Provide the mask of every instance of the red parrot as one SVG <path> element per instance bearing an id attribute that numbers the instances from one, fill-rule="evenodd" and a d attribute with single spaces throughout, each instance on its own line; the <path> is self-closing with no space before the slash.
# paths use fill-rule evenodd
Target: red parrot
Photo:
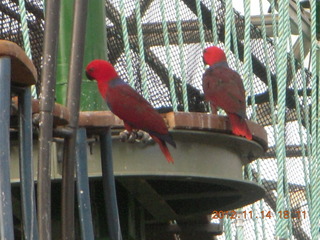
<path id="1" fill-rule="evenodd" d="M 134 129 L 137 130 L 142 130 L 149 133 L 149 134 L 160 147 L 161 150 L 169 163 L 173 163 L 174 161 L 167 147 L 166 142 L 176 148 L 176 145 L 170 134 L 162 117 L 149 103 L 130 86 L 119 77 L 112 64 L 104 60 L 98 60 L 94 60 L 87 65 L 86 72 L 88 79 L 97 81 L 99 91 L 101 95 L 106 102 L 110 110 L 121 119 L 124 121 L 125 127 L 129 133 Z"/>
<path id="2" fill-rule="evenodd" d="M 203 88 L 206 100 L 210 102 L 213 107 L 220 107 L 225 111 L 229 118 L 233 134 L 240 136 L 243 136 L 250 140 L 253 138 L 245 120 L 247 119 L 246 113 L 245 92 L 242 80 L 239 74 L 231 69 L 228 65 L 224 51 L 216 46 L 212 46 L 205 49 L 203 53 L 203 57 L 204 63 L 210 66 L 205 72 L 203 76 Z"/>

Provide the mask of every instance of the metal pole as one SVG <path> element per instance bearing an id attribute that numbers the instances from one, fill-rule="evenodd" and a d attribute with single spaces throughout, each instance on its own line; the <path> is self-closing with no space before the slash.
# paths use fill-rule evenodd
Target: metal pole
<path id="1" fill-rule="evenodd" d="M 38 189 L 37 193 L 38 207 L 38 217 L 39 239 L 44 240 L 51 240 L 52 236 L 51 229 L 51 184 L 50 169 L 51 153 L 50 155 L 52 136 L 53 118 L 52 114 L 54 106 L 55 88 L 56 79 L 55 77 L 57 49 L 59 30 L 59 22 L 60 0 L 47 0 L 46 5 L 44 41 L 43 60 L 43 66 L 42 70 L 40 102 L 39 146 L 38 167 Z"/>
<path id="2" fill-rule="evenodd" d="M 88 0 L 76 0 L 74 7 L 74 15 L 71 52 L 69 77 L 67 99 L 67 105 L 70 115 L 69 127 L 73 132 L 72 136 L 68 139 L 66 139 L 66 151 L 64 157 L 62 177 L 62 239 L 67 240 L 74 240 L 74 178 L 76 139 L 79 115 L 81 90 L 81 86 L 83 71 L 83 62 L 85 38 L 87 10 Z"/>
<path id="3" fill-rule="evenodd" d="M 77 187 L 78 205 L 79 211 L 81 231 L 81 239 L 90 240 L 94 240 L 94 235 L 92 219 L 91 204 L 90 199 L 89 180 L 88 176 L 87 155 L 87 137 L 85 128 L 80 128 L 77 133 L 76 156 L 76 165 Z"/>
<path id="4" fill-rule="evenodd" d="M 26 89 L 19 94 L 19 129 L 20 127 L 19 136 L 19 140 L 20 148 L 19 152 L 20 164 L 20 182 L 21 186 L 22 208 L 23 228 L 24 236 L 26 240 L 38 240 L 38 231 L 36 213 L 35 189 L 34 184 L 33 161 L 32 152 L 33 148 L 32 133 L 32 114 L 31 91 L 31 87 L 27 87 Z"/>
<path id="5" fill-rule="evenodd" d="M 0 114 L 0 157 L 0 194 L 1 192 L 0 201 L 0 239 L 13 240 L 14 238 L 13 223 L 12 206 L 11 195 L 10 172 L 10 135 L 9 131 L 10 127 L 10 107 L 11 101 L 10 97 L 11 77 L 11 59 L 8 57 L 0 57 L 0 101 L 1 105 Z"/>
<path id="6" fill-rule="evenodd" d="M 115 184 L 115 180 L 113 170 L 112 147 L 111 131 L 109 127 L 106 132 L 100 135 L 100 142 L 101 160 L 103 180 L 104 195 L 107 214 L 107 219 L 110 238 L 112 240 L 122 240 L 122 237 L 119 217 L 117 201 Z"/>

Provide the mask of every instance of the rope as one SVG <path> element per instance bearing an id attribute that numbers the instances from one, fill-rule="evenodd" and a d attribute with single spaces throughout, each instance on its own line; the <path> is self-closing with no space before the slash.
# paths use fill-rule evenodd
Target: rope
<path id="1" fill-rule="evenodd" d="M 144 47 L 143 36 L 141 19 L 140 2 L 141 1 L 137 0 L 135 2 L 135 11 L 137 26 L 137 32 L 139 51 L 140 63 L 141 79 L 142 85 L 142 89 L 143 95 L 145 99 L 149 100 L 148 86 L 147 77 L 146 64 L 145 60 Z"/>
<path id="2" fill-rule="evenodd" d="M 230 16 L 231 18 L 232 36 L 231 41 L 232 39 L 233 44 L 235 59 L 235 65 L 236 69 L 241 76 L 243 76 L 243 69 L 242 64 L 240 64 L 239 52 L 238 47 L 238 42 L 237 29 L 235 19 L 234 11 L 232 8 L 232 15 Z M 249 87 L 245 85 L 247 85 L 245 81 L 244 83 L 246 91 L 248 88 Z"/>
<path id="3" fill-rule="evenodd" d="M 212 30 L 213 44 L 216 45 L 218 44 L 218 31 L 216 19 L 215 8 L 215 0 L 212 0 L 211 3 L 211 16 Z"/>
<path id="4" fill-rule="evenodd" d="M 203 51 L 205 47 L 205 36 L 204 31 L 203 20 L 201 8 L 201 2 L 200 0 L 196 0 L 196 9 L 198 22 L 199 32 L 200 42 L 201 50 Z M 212 111 L 211 106 L 209 103 L 209 110 L 210 114 Z M 204 64 L 203 66 L 203 70 L 207 69 L 206 68 Z"/>
<path id="5" fill-rule="evenodd" d="M 185 57 L 183 45 L 184 44 L 183 39 L 183 35 L 181 23 L 180 6 L 180 1 L 178 0 L 176 0 L 175 3 L 176 14 L 177 22 L 178 39 L 179 51 L 179 56 L 180 60 L 179 63 L 181 71 L 182 91 L 183 103 L 185 112 L 189 112 L 188 100 L 187 83 L 186 69 L 185 62 Z"/>
<path id="6" fill-rule="evenodd" d="M 165 7 L 164 0 L 161 0 L 160 3 L 160 8 L 162 20 L 163 33 L 164 37 L 165 49 L 167 61 L 169 76 L 170 93 L 172 102 L 173 110 L 173 111 L 177 111 L 177 99 L 175 90 L 175 86 L 174 82 L 172 65 L 171 60 L 171 55 L 170 48 L 169 43 L 170 45 L 169 38 L 168 29 L 166 20 L 165 11 Z"/>
<path id="7" fill-rule="evenodd" d="M 252 101 L 251 105 L 252 107 L 252 117 L 254 121 L 256 121 L 255 98 L 253 79 L 252 61 L 251 54 L 251 41 L 250 36 L 251 24 L 251 20 L 250 22 L 251 17 L 250 0 L 245 0 L 244 3 L 244 15 L 245 19 L 244 40 L 244 64 L 243 71 L 244 81 L 246 86 L 248 86 L 249 84 L 250 93 Z M 253 218 L 255 233 L 255 237 L 257 240 L 259 235 L 258 231 L 259 227 L 258 222 L 256 211 L 256 203 L 255 203 L 251 205 L 252 212 L 253 214 Z M 251 163 L 246 166 L 247 167 L 249 178 L 252 182 L 253 179 Z"/>
<path id="8" fill-rule="evenodd" d="M 266 239 L 266 231 L 265 218 L 262 218 L 260 219 L 261 223 L 262 239 Z M 256 160 L 256 164 L 258 175 L 259 173 L 258 178 L 258 182 L 261 186 L 262 184 L 262 180 L 260 176 L 261 170 L 261 165 L 260 163 L 261 159 L 257 159 L 259 160 Z M 264 206 L 265 204 L 263 197 L 259 202 L 259 205 L 260 213 L 265 212 Z"/>
<path id="9" fill-rule="evenodd" d="M 232 4 L 232 0 L 226 0 L 226 4 L 225 25 L 225 50 L 226 56 L 229 61 L 227 62 L 232 62 L 231 43 L 232 41 L 234 52 L 233 51 L 235 66 L 236 71 L 242 76 L 243 70 L 240 61 L 238 49 L 236 26 L 235 21 L 234 12 Z M 246 82 L 244 82 L 244 88 L 247 89 Z"/>
<path id="10" fill-rule="evenodd" d="M 230 55 L 231 43 L 232 32 L 232 18 L 234 17 L 233 14 L 232 0 L 226 0 L 226 4 L 225 21 L 225 43 L 224 41 L 225 47 L 225 52 L 228 59 Z"/>
<path id="11" fill-rule="evenodd" d="M 285 171 L 286 154 L 285 137 L 285 120 L 286 100 L 287 56 L 287 45 L 288 35 L 287 21 L 289 20 L 288 15 L 288 7 L 289 9 L 288 1 L 284 0 L 278 0 L 279 9 L 279 17 L 278 40 L 277 45 L 278 45 L 276 58 L 277 74 L 278 105 L 277 122 L 276 128 L 277 132 L 276 147 L 276 152 L 278 171 L 277 194 L 278 194 L 276 210 L 277 212 L 286 210 L 285 200 Z M 280 217 L 280 214 L 277 214 L 276 219 L 276 236 L 283 238 L 288 238 L 287 224 L 286 219 Z"/>
<path id="12" fill-rule="evenodd" d="M 317 83 L 317 50 L 316 27 L 316 0 L 310 1 L 311 27 L 311 69 L 312 77 L 311 81 L 312 91 L 311 97 L 312 105 L 313 110 L 311 114 L 312 124 L 311 128 L 312 140 L 312 154 L 310 162 L 311 170 L 310 176 L 311 188 L 311 202 L 310 211 L 311 233 L 312 239 L 319 239 L 319 225 L 320 203 L 319 199 L 320 197 L 320 193 L 319 174 L 318 167 L 320 163 L 318 157 L 320 152 L 319 149 L 318 137 L 319 121 L 319 87 Z"/>
<path id="13" fill-rule="evenodd" d="M 294 86 L 294 91 L 296 104 L 297 118 L 299 126 L 299 132 L 301 148 L 303 168 L 304 175 L 304 179 L 306 187 L 305 193 L 308 205 L 312 204 L 311 203 L 310 194 L 309 163 L 306 156 L 309 156 L 311 147 L 310 144 L 310 136 L 309 131 L 310 127 L 309 118 L 309 109 L 307 101 L 307 85 L 305 73 L 304 68 L 304 56 L 303 39 L 303 35 L 302 26 L 300 1 L 297 1 L 297 15 L 298 21 L 299 41 L 300 53 L 301 75 L 303 82 L 303 103 L 304 119 L 306 127 L 307 141 L 306 148 L 305 146 L 302 133 L 303 133 L 302 125 L 301 112 L 299 97 L 298 92 L 297 80 L 295 79 L 293 80 Z M 291 54 L 291 64 L 292 70 L 295 66 L 294 61 L 294 56 L 292 51 Z M 291 40 L 290 43 L 292 45 Z M 290 48 L 291 50 L 291 45 Z"/>
<path id="14" fill-rule="evenodd" d="M 285 164 L 284 169 L 284 192 L 286 199 L 285 198 L 286 204 L 286 210 L 290 210 L 291 208 L 290 191 L 288 183 L 287 169 Z M 292 58 L 294 58 L 293 52 L 291 49 L 292 49 L 292 44 L 291 37 L 289 33 L 291 33 L 289 18 L 289 13 L 287 16 L 287 21 L 285 22 L 287 31 L 287 36 L 289 48 L 291 51 L 290 52 L 289 56 L 291 55 Z M 289 232 L 289 236 L 292 236 L 293 232 L 292 222 L 292 218 L 290 216 L 287 220 L 287 223 Z M 294 84 L 296 84 L 296 72 L 295 67 L 292 60 L 291 62 L 290 59 L 288 63 L 291 63 L 292 76 L 293 78 Z M 299 105 L 299 104 L 300 103 L 296 104 Z"/>
<path id="15" fill-rule="evenodd" d="M 252 101 L 253 119 L 254 120 L 256 120 L 255 101 L 255 97 L 253 83 L 252 59 L 251 56 L 251 43 L 250 34 L 251 20 L 250 22 L 251 17 L 250 0 L 244 0 L 244 16 L 245 20 L 244 39 L 244 46 L 243 75 L 244 85 L 250 87 L 245 87 L 245 89 L 250 89 L 250 93 Z M 251 205 L 251 206 L 253 217 L 254 226 L 255 232 L 255 237 L 258 238 L 258 220 L 255 218 L 256 214 L 256 205 L 255 203 Z M 246 167 L 249 178 L 249 180 L 253 181 L 252 167 L 250 162 Z M 232 39 L 236 39 L 235 37 Z"/>
<path id="16" fill-rule="evenodd" d="M 259 0 L 260 13 L 261 19 L 261 30 L 263 41 L 263 47 L 265 59 L 265 64 L 267 76 L 267 84 L 269 96 L 269 101 L 271 120 L 274 132 L 275 133 L 276 133 L 275 128 L 276 122 L 274 104 L 274 100 L 272 83 L 271 79 L 270 60 L 267 48 L 268 45 L 266 33 L 266 27 L 263 9 L 263 5 L 262 0 Z M 262 239 L 266 239 L 266 237 L 265 218 L 261 219 L 262 225 Z M 259 173 L 261 172 L 261 167 L 260 160 L 256 160 L 258 174 Z M 260 212 L 264 211 L 264 201 L 263 198 L 260 202 Z M 259 175 L 258 179 L 258 183 L 262 185 L 262 181 Z M 276 25 L 274 22 L 273 25 L 276 29 Z"/>
<path id="17" fill-rule="evenodd" d="M 315 207 L 313 215 L 314 218 L 313 221 L 312 235 L 316 238 L 320 239 L 319 233 L 320 211 L 319 207 L 320 203 L 319 200 L 320 190 L 320 186 L 319 182 L 320 182 L 319 170 L 320 160 L 318 156 L 319 156 L 320 152 L 320 148 L 318 138 L 319 140 L 319 132 L 317 132 L 316 158 L 316 164 L 315 162 L 317 172 L 315 176 L 315 181 L 312 182 L 314 186 L 314 194 L 313 196 L 315 200 L 315 204 L 312 205 L 312 207 Z M 317 46 L 315 40 L 315 45 L 314 49 L 315 49 L 314 57 L 315 61 L 312 65 L 315 70 L 314 71 L 317 76 L 313 75 L 317 79 L 320 75 L 320 47 L 319 42 Z M 317 90 L 317 94 L 318 98 L 317 101 L 318 106 L 316 112 L 317 110 L 317 131 L 320 129 L 320 120 L 319 122 L 320 116 L 320 89 L 318 85 Z M 316 230 L 317 228 L 318 226 L 318 231 Z"/>
<path id="18" fill-rule="evenodd" d="M 24 49 L 28 58 L 32 59 L 31 47 L 30 42 L 29 35 L 29 31 L 27 19 L 27 15 L 25 5 L 25 1 L 23 0 L 19 0 L 19 9 L 21 21 L 22 34 L 23 38 L 24 45 Z"/>
<path id="19" fill-rule="evenodd" d="M 124 0 L 120 0 L 119 5 L 120 4 L 119 8 L 120 6 L 121 25 L 122 29 L 124 46 L 127 69 L 127 70 L 129 77 L 128 81 L 132 88 L 133 86 L 134 88 L 134 78 L 133 71 L 132 60 L 130 52 L 130 45 L 127 26 L 127 21 L 125 13 L 125 9 Z"/>
<path id="20" fill-rule="evenodd" d="M 231 222 L 229 218 L 224 218 L 224 222 L 222 223 L 224 223 L 225 233 L 224 231 L 225 235 L 225 240 L 230 240 L 234 239 L 232 237 L 232 231 Z"/>
<path id="21" fill-rule="evenodd" d="M 19 11 L 21 20 L 22 38 L 23 36 L 24 49 L 26 54 L 28 58 L 32 60 L 31 43 L 30 44 L 29 31 L 28 25 L 27 14 L 25 4 L 25 0 L 19 0 Z M 34 85 L 31 87 L 31 91 L 32 97 L 36 98 L 37 97 L 36 88 Z"/>
<path id="22" fill-rule="evenodd" d="M 199 35 L 200 39 L 201 49 L 204 50 L 205 46 L 205 38 L 203 22 L 202 17 L 201 5 L 201 1 L 200 0 L 196 0 L 196 6 L 197 16 L 199 28 Z"/>
<path id="23" fill-rule="evenodd" d="M 251 54 L 251 41 L 250 36 L 251 24 L 251 20 L 250 22 L 251 17 L 250 0 L 245 0 L 244 3 L 245 24 L 244 43 L 244 67 L 243 71 L 244 75 L 244 80 L 249 86 L 252 102 L 251 104 L 253 112 L 252 118 L 253 116 L 253 120 L 256 120 L 255 98 L 253 79 L 252 61 Z"/>
<path id="24" fill-rule="evenodd" d="M 310 129 L 309 112 L 309 108 L 307 92 L 307 81 L 305 71 L 301 71 L 301 75 L 303 80 L 303 103 L 304 109 L 303 107 L 304 115 L 304 120 L 306 127 L 307 141 L 306 150 L 306 154 L 311 157 L 311 142 Z M 298 21 L 299 41 L 300 53 L 301 65 L 302 69 L 304 66 L 304 49 L 303 44 L 304 46 L 302 27 L 302 20 L 300 2 L 299 0 L 297 3 L 297 15 Z M 306 183 L 306 198 L 309 199 L 308 203 L 311 204 L 310 189 L 309 187 L 310 181 L 309 175 L 310 171 L 310 165 L 307 159 L 305 159 L 304 166 L 308 166 L 308 168 L 304 171 L 305 175 Z"/>
<path id="25" fill-rule="evenodd" d="M 256 203 L 254 203 L 250 205 L 250 206 L 252 213 L 252 217 L 254 224 L 255 235 L 255 239 L 258 239 L 259 234 L 258 231 L 259 227 L 258 223 L 258 219 L 255 217 L 258 217 L 256 207 Z M 248 164 L 247 164 L 245 168 L 248 175 L 248 179 L 251 181 L 254 181 L 252 166 L 252 163 Z M 246 220 L 245 218 L 244 220 Z"/>
<path id="26" fill-rule="evenodd" d="M 275 48 L 277 47 L 277 43 L 278 29 L 278 23 L 276 19 L 275 6 L 275 0 L 271 0 L 270 3 L 272 18 L 272 28 L 274 39 L 274 44 Z M 275 55 L 276 53 L 276 48 L 275 50 Z"/>
<path id="27" fill-rule="evenodd" d="M 241 219 L 237 219 L 235 220 L 236 224 L 235 222 L 236 228 L 236 238 L 237 240 L 241 240 L 245 239 L 244 236 L 244 225 L 243 227 L 245 219 L 243 219 L 239 218 Z"/>

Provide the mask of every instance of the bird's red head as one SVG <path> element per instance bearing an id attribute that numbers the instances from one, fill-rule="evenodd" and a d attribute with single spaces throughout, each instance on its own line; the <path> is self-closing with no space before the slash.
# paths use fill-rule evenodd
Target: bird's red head
<path id="1" fill-rule="evenodd" d="M 204 63 L 210 66 L 216 63 L 221 62 L 226 62 L 226 57 L 224 51 L 218 47 L 214 46 L 213 46 L 206 48 L 203 52 L 203 59 Z"/>
<path id="2" fill-rule="evenodd" d="M 89 63 L 86 68 L 86 75 L 88 79 L 93 80 L 95 79 L 97 82 L 104 81 L 108 82 L 109 81 L 113 79 L 118 77 L 118 75 L 111 63 L 108 62 L 108 61 L 97 59 L 98 60 L 94 60 Z"/>

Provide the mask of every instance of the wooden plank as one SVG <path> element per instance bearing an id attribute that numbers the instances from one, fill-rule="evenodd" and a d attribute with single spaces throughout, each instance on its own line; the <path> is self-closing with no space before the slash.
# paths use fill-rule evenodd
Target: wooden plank
<path id="1" fill-rule="evenodd" d="M 172 112 L 165 114 L 165 118 L 169 127 L 175 129 L 193 129 L 214 131 L 231 134 L 231 127 L 228 118 L 225 116 L 221 116 L 213 114 L 208 113 L 204 113 L 190 112 L 189 113 L 183 112 Z M 253 135 L 266 150 L 268 141 L 267 134 L 264 128 L 256 123 L 248 120 L 246 121 L 248 126 Z"/>

